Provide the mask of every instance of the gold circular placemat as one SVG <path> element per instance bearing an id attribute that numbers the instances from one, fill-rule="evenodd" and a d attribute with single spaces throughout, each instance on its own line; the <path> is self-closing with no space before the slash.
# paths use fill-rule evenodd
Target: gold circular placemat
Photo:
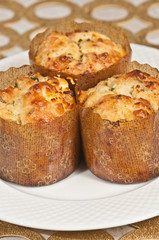
<path id="1" fill-rule="evenodd" d="M 131 224 L 132 228 L 134 229 L 130 231 L 120 238 L 120 240 L 155 240 L 159 239 L 159 217 L 157 217 L 137 223 Z M 107 231 L 103 230 L 94 230 L 92 231 L 78 231 L 74 232 L 58 231 L 50 234 L 50 236 L 46 239 L 51 240 L 63 240 L 61 239 L 68 240 L 88 240 L 92 239 L 97 240 L 114 240 L 114 237 L 110 235 Z M 0 222 L 0 237 L 10 236 L 14 237 L 15 236 L 26 238 L 28 240 L 42 240 L 43 238 L 39 233 L 35 232 L 35 230 L 15 225 L 1 221 Z"/>
<path id="2" fill-rule="evenodd" d="M 63 240 L 61 239 L 66 240 L 93 240 L 91 239 L 96 240 L 114 240 L 114 238 L 105 231 L 99 230 L 95 230 L 97 231 L 89 231 L 73 232 L 58 232 L 54 234 L 50 237 L 49 236 L 48 240 Z"/>
<path id="3" fill-rule="evenodd" d="M 21 51 L 29 48 L 31 37 L 38 32 L 53 24 L 65 22 L 68 20 L 89 21 L 95 20 L 95 19 L 108 22 L 114 25 L 122 27 L 128 36 L 130 42 L 137 43 L 159 48 L 159 42 L 149 41 L 149 36 L 154 34 L 159 33 L 159 18 L 157 13 L 159 12 L 159 0 L 140 0 L 138 4 L 134 4 L 132 0 L 88 0 L 84 0 L 82 5 L 80 1 L 72 0 L 40 0 L 32 1 L 31 5 L 25 7 L 21 0 L 0 0 L 0 8 L 12 12 L 12 17 L 2 20 L 0 16 L 0 34 L 9 38 L 9 42 L 2 46 L 0 44 L 0 59 L 12 53 L 11 49 L 19 47 Z M 49 7 L 54 10 L 53 14 L 48 16 L 43 16 L 45 11 Z M 64 16 L 59 15 L 60 19 L 55 13 L 59 10 L 64 11 Z M 111 9 L 115 8 L 114 20 L 111 14 Z M 152 16 L 151 12 L 156 6 L 157 12 Z M 42 15 L 37 13 L 41 8 Z M 24 27 L 19 28 L 18 25 L 23 24 Z M 136 24 L 135 29 L 132 24 Z"/>
<path id="4" fill-rule="evenodd" d="M 36 232 L 24 227 L 21 227 L 16 225 L 10 224 L 6 222 L 0 221 L 0 238 L 3 237 L 12 237 L 10 236 L 15 237 L 15 236 L 19 237 L 23 237 L 27 239 L 28 240 L 43 240 L 43 238 L 37 233 Z"/>
<path id="5" fill-rule="evenodd" d="M 159 239 L 159 217 L 157 217 L 149 220 L 140 222 L 135 224 L 133 224 L 131 225 L 138 229 L 128 233 L 119 240 L 150 240 L 155 240 Z"/>

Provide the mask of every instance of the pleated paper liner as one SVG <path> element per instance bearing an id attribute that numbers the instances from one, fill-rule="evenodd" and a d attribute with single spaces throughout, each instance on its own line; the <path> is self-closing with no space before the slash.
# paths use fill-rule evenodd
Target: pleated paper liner
<path id="1" fill-rule="evenodd" d="M 85 158 L 88 168 L 98 177 L 112 182 L 121 183 L 131 183 L 147 181 L 159 175 L 159 111 L 150 115 L 146 118 L 137 118 L 131 121 L 120 120 L 116 122 L 109 121 L 101 118 L 99 114 L 92 112 L 91 108 L 85 108 L 80 105 L 80 118 L 83 147 Z M 148 65 L 142 65 L 136 62 L 123 62 L 112 68 L 111 75 L 116 74 L 129 72 L 136 69 L 147 73 L 159 79 L 159 71 Z"/>
<path id="2" fill-rule="evenodd" d="M 0 177 L 4 180 L 27 186 L 35 186 L 52 184 L 65 178 L 71 174 L 76 169 L 79 158 L 79 134 L 78 111 L 77 106 L 74 109 L 65 113 L 61 116 L 48 123 L 44 122 L 33 124 L 28 124 L 22 125 L 12 121 L 5 120 L 0 117 Z M 25 66 L 18 68 L 11 68 L 5 72 L 0 72 L 0 89 L 3 89 L 12 84 L 13 85 L 16 78 L 22 75 L 29 75 L 34 73 L 38 70 L 33 66 Z"/>

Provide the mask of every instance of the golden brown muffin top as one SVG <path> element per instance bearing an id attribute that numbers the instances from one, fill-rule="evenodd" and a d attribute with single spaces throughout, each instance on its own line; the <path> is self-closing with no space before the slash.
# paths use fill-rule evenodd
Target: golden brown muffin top
<path id="1" fill-rule="evenodd" d="M 63 78 L 57 77 L 44 77 L 39 73 L 29 76 L 21 76 L 15 80 L 15 86 L 10 86 L 4 90 L 0 90 L 0 117 L 4 119 L 14 121 L 20 124 L 32 123 L 35 124 L 41 122 L 51 122 L 55 118 L 62 115 L 67 111 L 72 110 L 75 106 L 75 100 L 73 94 L 73 92 L 69 89 L 67 81 Z"/>
<path id="2" fill-rule="evenodd" d="M 159 105 L 159 80 L 153 77 L 146 73 L 142 72 L 138 70 L 133 71 L 128 73 L 117 75 L 100 82 L 93 88 L 91 88 L 86 91 L 81 91 L 79 94 L 79 100 L 83 107 L 91 107 L 94 113 L 99 113 L 102 119 L 106 119 L 112 121 L 117 121 L 123 119 L 128 121 L 133 120 L 137 118 L 145 118 L 149 115 L 154 113 L 154 112 L 158 111 Z"/>
<path id="3" fill-rule="evenodd" d="M 45 68 L 54 70 L 70 74 L 79 75 L 77 74 L 93 73 L 98 71 L 104 68 L 106 68 L 115 63 L 121 61 L 119 60 L 127 54 L 120 44 L 114 42 L 109 38 L 105 35 L 96 32 L 90 31 L 84 32 L 78 32 L 62 33 L 54 32 L 50 33 L 40 45 L 37 52 L 35 59 L 36 64 L 44 66 Z"/>

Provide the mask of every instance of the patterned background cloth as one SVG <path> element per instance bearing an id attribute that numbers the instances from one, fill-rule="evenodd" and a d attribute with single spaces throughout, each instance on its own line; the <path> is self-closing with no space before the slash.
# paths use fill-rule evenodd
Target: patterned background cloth
<path id="1" fill-rule="evenodd" d="M 43 31 L 47 27 L 60 21 L 61 23 L 70 20 L 74 20 L 78 22 L 85 21 L 90 21 L 95 19 L 105 21 L 124 28 L 128 36 L 130 41 L 159 48 L 159 1 L 157 0 L 116 0 L 60 0 L 56 1 L 52 0 L 47 1 L 43 0 L 0 0 L 0 58 L 6 57 L 22 51 L 28 49 L 31 40 L 37 32 Z"/>
<path id="2" fill-rule="evenodd" d="M 74 20 L 78 22 L 87 21 L 91 21 L 95 19 L 105 21 L 118 26 L 122 27 L 128 36 L 130 42 L 141 44 L 157 48 L 159 48 L 159 0 L 76 0 L 46 0 L 0 0 L 0 59 L 10 56 L 28 49 L 30 44 L 30 40 L 39 32 L 44 31 L 46 27 L 60 22 L 64 22 L 68 20 Z M 100 239 L 104 235 L 104 239 L 113 240 L 113 239 L 118 240 L 119 238 L 123 240 L 130 239 L 159 239 L 159 217 L 145 221 L 130 226 L 126 226 L 115 228 L 105 230 L 107 231 L 88 232 L 86 237 L 84 232 L 76 233 L 69 233 L 73 236 L 68 236 L 67 239 L 94 239 Z M 47 239 L 51 240 L 56 239 L 53 234 L 53 231 L 48 231 L 33 229 L 32 230 L 3 222 L 0 222 L 0 237 L 4 237 L 3 240 L 22 239 L 17 236 L 20 236 L 24 239 L 34 240 L 39 239 Z M 58 239 L 66 239 L 66 234 L 64 233 L 58 233 L 60 234 Z"/>

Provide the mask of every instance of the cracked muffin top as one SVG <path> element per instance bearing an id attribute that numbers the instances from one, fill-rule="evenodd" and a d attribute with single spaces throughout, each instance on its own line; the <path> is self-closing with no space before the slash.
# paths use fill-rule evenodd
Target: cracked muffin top
<path id="1" fill-rule="evenodd" d="M 51 122 L 55 118 L 62 115 L 67 111 L 72 110 L 75 106 L 75 99 L 72 92 L 69 88 L 67 81 L 63 78 L 57 77 L 45 77 L 39 74 L 41 73 L 35 73 L 37 74 L 26 76 L 22 76 L 18 77 L 15 81 L 15 86 L 10 86 L 6 89 L 0 91 L 0 117 L 4 119 L 17 122 L 19 124 L 33 123 L 34 124 L 41 122 Z"/>
<path id="2" fill-rule="evenodd" d="M 144 72 L 137 70 L 133 70 L 133 71 L 126 73 L 114 76 L 98 83 L 94 88 L 91 88 L 86 91 L 79 91 L 79 101 L 83 107 L 90 107 L 94 113 L 98 113 L 102 119 L 106 119 L 112 121 L 124 120 L 128 121 L 133 120 L 137 118 L 145 118 L 149 115 L 154 113 L 158 111 L 159 105 L 159 80 L 155 78 Z"/>
<path id="3" fill-rule="evenodd" d="M 76 75 L 81 74 L 93 73 L 108 67 L 113 64 L 119 62 L 126 54 L 125 50 L 120 44 L 113 42 L 110 38 L 105 35 L 92 31 L 87 31 L 83 32 L 73 32 L 63 33 L 53 32 L 48 35 L 41 43 L 38 48 L 35 58 L 35 63 L 44 67 L 48 69 L 54 70 L 68 74 Z"/>

